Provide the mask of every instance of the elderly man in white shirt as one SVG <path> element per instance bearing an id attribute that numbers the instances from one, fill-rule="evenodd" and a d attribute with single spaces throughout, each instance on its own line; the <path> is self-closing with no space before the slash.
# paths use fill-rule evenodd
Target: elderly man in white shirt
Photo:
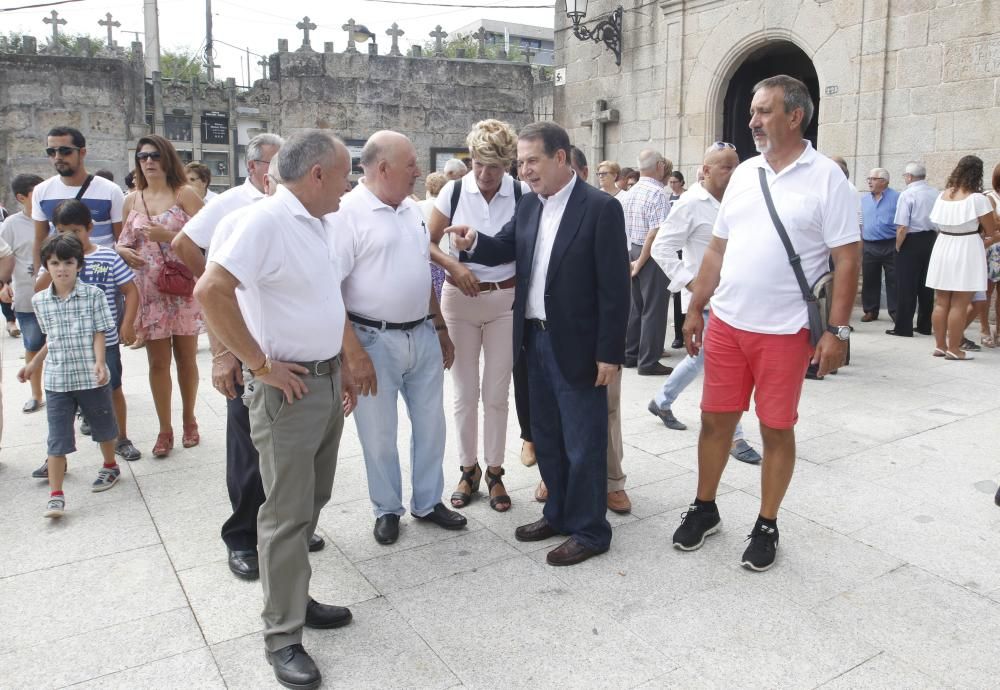
<path id="1" fill-rule="evenodd" d="M 446 429 L 443 406 L 443 371 L 451 366 L 455 352 L 431 285 L 429 258 L 430 234 L 417 204 L 409 197 L 420 172 L 413 144 L 402 134 L 386 131 L 371 135 L 360 155 L 366 180 L 346 196 L 335 220 L 345 228 L 343 297 L 353 330 L 374 365 L 378 383 L 377 394 L 360 401 L 354 416 L 367 470 L 369 494 L 376 520 L 373 533 L 377 543 L 390 544 L 398 539 L 400 518 L 404 513 L 398 446 L 397 402 L 402 394 L 411 423 L 410 463 L 412 480 L 411 515 L 446 529 L 462 529 L 467 524 L 466 517 L 445 507 L 441 500 L 443 488 L 443 461 Z"/>
<path id="2" fill-rule="evenodd" d="M 258 550 L 264 597 L 263 621 L 266 656 L 279 683 L 288 687 L 314 688 L 322 682 L 321 673 L 302 645 L 302 627 L 333 628 L 348 624 L 353 616 L 347 608 L 318 603 L 309 596 L 310 570 L 307 541 L 315 529 L 320 511 L 331 496 L 346 403 L 342 391 L 341 350 L 357 375 L 352 381 L 344 368 L 345 387 L 365 393 L 374 386 L 374 377 L 346 321 L 340 286 L 340 263 L 333 224 L 325 217 L 336 210 L 349 187 L 350 157 L 345 145 L 325 130 L 304 130 L 286 141 L 280 165 L 284 185 L 243 217 L 223 245 L 213 249 L 212 259 L 195 290 L 208 322 L 221 343 L 246 365 L 246 395 L 253 441 L 260 455 L 260 468 L 266 499 L 258 514 Z"/>
<path id="3" fill-rule="evenodd" d="M 697 274 L 706 250 L 710 242 L 720 203 L 731 176 L 740 161 L 732 143 L 716 142 L 706 151 L 702 168 L 705 177 L 681 195 L 673 204 L 671 212 L 660 228 L 651 248 L 651 256 L 662 269 L 670 281 L 670 291 L 680 294 L 684 314 L 692 298 L 688 286 Z M 675 430 L 686 430 L 687 426 L 677 420 L 671 409 L 672 404 L 704 368 L 704 353 L 700 350 L 697 356 L 688 356 L 675 368 L 648 406 L 648 410 L 660 419 L 666 427 Z M 745 440 L 741 424 L 736 425 L 730 455 L 740 461 L 755 465 L 761 461 L 760 455 Z M 683 249 L 683 260 L 677 256 Z M 707 326 L 708 314 L 706 310 L 705 315 Z"/>
<path id="4" fill-rule="evenodd" d="M 735 171 L 722 201 L 711 240 L 694 283 L 684 331 L 689 354 L 696 355 L 705 343 L 705 368 L 697 493 L 672 541 L 681 550 L 697 550 L 722 524 L 715 500 L 735 428 L 753 393 L 764 444 L 760 510 L 741 561 L 747 569 L 766 570 L 773 565 L 778 544 L 777 514 L 793 473 L 795 458 L 795 426 L 804 377 L 810 360 L 819 363 L 819 377 L 843 364 L 850 332 L 849 320 L 856 293 L 860 258 L 856 199 L 839 167 L 801 138 L 815 111 L 807 87 L 797 79 L 782 75 L 760 81 L 754 88 L 749 125 L 760 155 L 745 161 Z M 835 270 L 828 330 L 812 348 L 807 305 L 768 205 L 769 195 L 810 286 L 827 271 L 832 254 Z M 712 326 L 705 332 L 702 313 L 711 297 Z"/>
<path id="5" fill-rule="evenodd" d="M 895 323 L 892 329 L 886 330 L 887 334 L 911 338 L 914 331 L 913 319 L 916 313 L 916 331 L 927 336 L 932 333 L 931 316 L 934 304 L 934 290 L 926 286 L 926 277 L 931 255 L 937 236 L 937 227 L 930 219 L 930 213 L 939 194 L 938 190 L 927 183 L 925 166 L 916 162 L 911 162 L 906 165 L 903 179 L 907 186 L 899 195 L 894 220 L 897 227 L 896 244 L 896 274 L 897 306 Z"/>

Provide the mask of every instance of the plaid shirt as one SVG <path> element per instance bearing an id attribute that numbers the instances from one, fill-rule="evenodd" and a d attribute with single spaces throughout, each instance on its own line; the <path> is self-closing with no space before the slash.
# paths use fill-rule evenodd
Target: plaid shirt
<path id="1" fill-rule="evenodd" d="M 628 241 L 632 244 L 640 245 L 644 244 L 649 231 L 660 226 L 665 220 L 669 211 L 668 194 L 664 192 L 664 184 L 652 178 L 644 176 L 627 192 L 622 203 L 625 219 Z"/>
<path id="2" fill-rule="evenodd" d="M 72 292 L 64 299 L 58 298 L 54 291 L 54 285 L 43 291 L 35 294 L 32 299 L 35 314 L 41 329 L 47 336 L 48 349 L 44 369 L 44 389 L 61 392 L 91 389 L 98 386 L 93 370 L 95 365 L 94 336 L 96 332 L 109 330 L 115 326 L 104 292 L 99 288 L 83 283 L 78 279 Z"/>

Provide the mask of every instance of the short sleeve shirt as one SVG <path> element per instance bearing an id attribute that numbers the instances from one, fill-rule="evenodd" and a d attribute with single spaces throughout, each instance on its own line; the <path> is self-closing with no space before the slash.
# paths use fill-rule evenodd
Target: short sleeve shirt
<path id="1" fill-rule="evenodd" d="M 34 311 L 42 332 L 47 335 L 48 352 L 44 366 L 43 385 L 46 390 L 61 392 L 91 389 L 99 386 L 93 370 L 95 365 L 94 344 L 94 334 L 99 331 L 107 331 L 115 326 L 105 295 L 100 289 L 77 280 L 75 287 L 66 298 L 61 298 L 55 295 L 54 285 L 34 295 L 33 299 Z"/>
<path id="2" fill-rule="evenodd" d="M 901 192 L 898 199 L 894 221 L 895 226 L 906 226 L 908 234 L 932 231 L 936 231 L 937 227 L 930 219 L 930 213 L 939 194 L 938 190 L 931 186 L 925 180 L 919 180 L 911 183 Z"/>
<path id="3" fill-rule="evenodd" d="M 104 293 L 115 326 L 105 331 L 107 346 L 117 345 L 119 341 L 117 325 L 119 317 L 118 297 L 121 293 L 121 288 L 134 281 L 134 272 L 114 250 L 101 247 L 85 256 L 84 267 L 80 275 L 80 281 L 98 288 Z"/>
<path id="4" fill-rule="evenodd" d="M 12 279 L 14 294 L 13 308 L 15 312 L 32 312 L 32 297 L 34 293 L 33 251 L 34 237 L 34 223 L 32 219 L 23 213 L 17 213 L 8 217 L 0 227 L 0 236 L 11 248 L 15 257 L 15 266 Z"/>
<path id="5" fill-rule="evenodd" d="M 244 184 L 230 189 L 223 193 L 216 196 L 209 201 L 206 195 L 206 204 L 185 225 L 182 232 L 198 246 L 204 250 L 208 249 L 211 245 L 214 232 L 224 217 L 236 210 L 250 205 L 263 198 L 263 194 L 247 179 Z"/>
<path id="6" fill-rule="evenodd" d="M 83 196 L 80 200 L 87 205 L 91 213 L 94 225 L 90 238 L 93 243 L 112 249 L 115 243 L 112 225 L 121 222 L 124 197 L 122 190 L 114 183 L 102 177 L 94 176 Z M 78 186 L 71 187 L 64 184 L 61 176 L 56 175 L 36 186 L 33 191 L 31 216 L 34 221 L 49 221 L 51 234 L 55 229 L 52 221 L 55 211 L 63 201 L 74 199 L 81 188 Z"/>
<path id="7" fill-rule="evenodd" d="M 667 217 L 670 209 L 669 196 L 662 183 L 649 177 L 642 176 L 624 197 L 617 197 L 623 208 L 628 239 L 631 244 L 638 245 L 643 245 L 650 230 L 659 227 Z"/>

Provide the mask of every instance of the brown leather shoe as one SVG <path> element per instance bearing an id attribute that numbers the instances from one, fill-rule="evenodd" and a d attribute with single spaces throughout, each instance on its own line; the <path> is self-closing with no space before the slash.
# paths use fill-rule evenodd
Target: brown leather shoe
<path id="1" fill-rule="evenodd" d="M 566 566 L 578 564 L 586 560 L 603 552 L 595 551 L 581 545 L 573 539 L 571 537 L 558 547 L 548 553 L 546 559 L 548 564 L 554 566 Z"/>
<path id="2" fill-rule="evenodd" d="M 536 462 L 536 457 L 533 443 L 525 441 L 522 444 L 521 454 L 520 456 L 522 464 L 527 467 L 535 466 Z"/>
<path id="3" fill-rule="evenodd" d="M 874 321 L 878 317 L 873 313 L 867 312 L 861 317 L 860 321 L 865 323 Z"/>
<path id="4" fill-rule="evenodd" d="M 632 507 L 630 500 L 625 490 L 618 490 L 607 493 L 607 508 L 613 512 L 620 514 L 630 514 Z"/>
<path id="5" fill-rule="evenodd" d="M 547 502 L 548 495 L 548 491 L 545 484 L 541 479 L 534 493 L 534 497 L 536 501 L 543 503 Z"/>
<path id="6" fill-rule="evenodd" d="M 515 531 L 515 538 L 519 541 L 526 542 L 541 541 L 557 535 L 558 533 L 543 517 L 535 522 L 517 527 Z"/>

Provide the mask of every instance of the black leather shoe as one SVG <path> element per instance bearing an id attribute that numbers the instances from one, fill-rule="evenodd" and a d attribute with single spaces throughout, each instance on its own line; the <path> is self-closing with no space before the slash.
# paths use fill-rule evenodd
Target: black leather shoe
<path id="1" fill-rule="evenodd" d="M 636 368 L 637 366 L 637 360 L 631 359 L 626 359 L 624 363 L 624 368 Z"/>
<path id="2" fill-rule="evenodd" d="M 271 652 L 265 651 L 265 659 L 272 665 L 276 680 L 283 686 L 297 690 L 311 690 L 321 685 L 322 679 L 320 671 L 301 644 L 293 644 Z"/>
<path id="3" fill-rule="evenodd" d="M 541 541 L 557 535 L 558 533 L 543 517 L 536 522 L 517 527 L 515 531 L 515 538 L 519 541 L 526 542 Z"/>
<path id="4" fill-rule="evenodd" d="M 648 367 L 643 367 L 638 369 L 638 374 L 641 376 L 669 375 L 673 370 L 672 368 L 661 364 L 658 362 Z"/>
<path id="5" fill-rule="evenodd" d="M 325 540 L 320 536 L 314 533 L 310 538 L 308 544 L 308 548 L 309 552 L 317 552 L 322 550 L 325 546 Z"/>
<path id="6" fill-rule="evenodd" d="M 904 337 L 913 337 L 912 333 L 906 334 L 908 333 L 902 333 L 895 330 L 897 329 L 887 329 L 885 332 L 886 334 L 895 336 Z"/>
<path id="7" fill-rule="evenodd" d="M 310 598 L 307 608 L 305 622 L 306 627 L 318 629 L 330 629 L 342 627 L 350 623 L 352 619 L 352 613 L 348 608 L 339 606 L 322 604 Z"/>
<path id="8" fill-rule="evenodd" d="M 373 532 L 376 541 L 381 544 L 386 545 L 392 544 L 398 539 L 399 533 L 399 516 L 394 514 L 386 514 L 377 518 Z"/>
<path id="9" fill-rule="evenodd" d="M 256 550 L 236 550 L 228 549 L 228 564 L 229 568 L 234 575 L 242 579 L 251 581 L 259 579 L 258 555 Z"/>
<path id="10" fill-rule="evenodd" d="M 464 528 L 467 524 L 467 520 L 464 516 L 457 512 L 449 509 L 442 503 L 437 503 L 434 507 L 431 512 L 423 516 L 414 516 L 418 519 L 431 522 L 445 529 L 452 530 L 456 530 Z"/>
<path id="11" fill-rule="evenodd" d="M 554 566 L 568 566 L 580 563 L 594 556 L 604 553 L 607 549 L 603 551 L 597 551 L 584 546 L 570 538 L 558 547 L 548 553 L 546 559 L 548 564 Z"/>
<path id="12" fill-rule="evenodd" d="M 926 330 L 917 328 L 919 329 L 915 329 L 917 333 L 918 333 L 922 335 L 929 336 L 933 335 L 933 331 L 930 329 L 926 329 Z"/>
<path id="13" fill-rule="evenodd" d="M 683 340 L 679 338 L 675 338 L 671 344 L 671 349 L 680 349 L 684 348 L 684 344 Z"/>

